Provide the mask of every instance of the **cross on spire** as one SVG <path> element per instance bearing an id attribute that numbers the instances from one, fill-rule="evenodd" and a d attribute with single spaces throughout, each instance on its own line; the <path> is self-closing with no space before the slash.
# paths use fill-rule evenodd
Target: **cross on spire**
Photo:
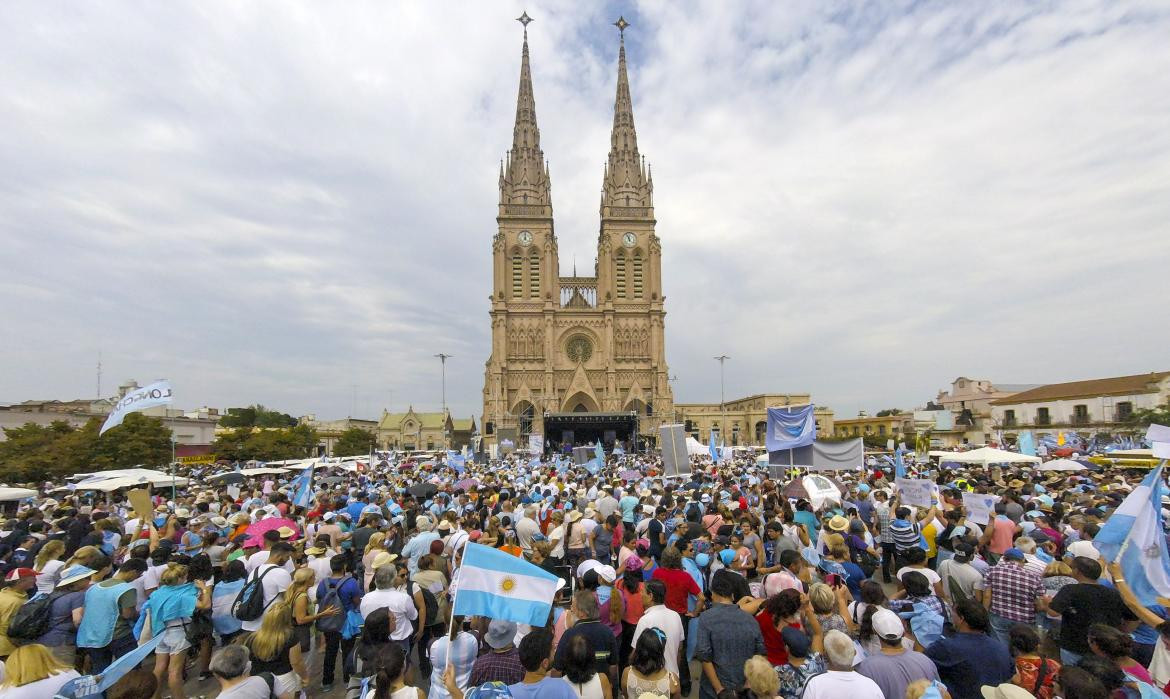
<path id="1" fill-rule="evenodd" d="M 526 37 L 527 25 L 534 20 L 524 11 L 520 17 L 515 19 L 522 24 L 524 28 L 525 39 Z"/>

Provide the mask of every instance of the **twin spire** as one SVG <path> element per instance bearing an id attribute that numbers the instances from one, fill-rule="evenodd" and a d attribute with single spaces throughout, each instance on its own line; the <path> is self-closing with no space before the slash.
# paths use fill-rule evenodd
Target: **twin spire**
<path id="1" fill-rule="evenodd" d="M 516 19 L 524 26 L 521 69 L 512 147 L 506 163 L 501 163 L 500 180 L 500 200 L 501 214 L 551 216 L 551 197 L 548 165 L 540 146 L 532 85 L 526 26 L 533 20 L 525 13 Z M 601 206 L 601 216 L 652 218 L 652 179 L 638 150 L 627 71 L 623 31 L 630 25 L 623 17 L 614 23 L 620 33 L 618 76 L 610 150 L 604 171 Z"/>

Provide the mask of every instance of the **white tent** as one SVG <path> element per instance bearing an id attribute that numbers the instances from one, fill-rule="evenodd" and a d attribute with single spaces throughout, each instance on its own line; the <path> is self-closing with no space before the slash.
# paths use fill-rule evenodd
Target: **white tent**
<path id="1" fill-rule="evenodd" d="M 937 457 L 942 461 L 987 466 L 991 464 L 1012 463 L 1042 463 L 1042 458 L 988 447 L 983 447 L 965 452 L 929 451 L 930 457 Z"/>
<path id="2" fill-rule="evenodd" d="M 1040 471 L 1080 471 L 1087 469 L 1082 463 L 1067 459 L 1058 459 L 1046 462 L 1037 469 Z"/>
<path id="3" fill-rule="evenodd" d="M 222 477 L 234 473 L 238 473 L 244 476 L 275 475 L 286 475 L 286 470 L 281 468 L 274 468 L 261 467 L 257 468 L 247 468 L 236 471 L 229 471 L 213 475 L 208 477 L 209 480 Z"/>
<path id="4" fill-rule="evenodd" d="M 22 488 L 0 487 L 0 501 L 10 501 L 23 500 L 29 498 L 36 497 L 39 493 L 35 490 Z"/>
<path id="5" fill-rule="evenodd" d="M 688 436 L 686 442 L 688 456 L 709 455 L 710 452 L 708 446 L 701 444 L 693 436 Z"/>
<path id="6" fill-rule="evenodd" d="M 143 478 L 125 476 L 84 482 L 76 486 L 75 490 L 89 490 L 101 492 L 111 492 L 124 488 L 136 488 L 145 487 L 160 488 L 172 486 L 172 479 L 168 476 L 166 481 L 153 481 Z M 187 486 L 188 479 L 180 477 L 175 477 L 173 483 L 175 487 Z M 58 491 L 63 489 L 57 487 Z"/>
<path id="7" fill-rule="evenodd" d="M 76 490 L 97 490 L 108 492 L 118 488 L 104 487 L 98 487 L 111 481 L 116 480 L 128 482 L 132 485 L 140 485 L 149 484 L 157 487 L 174 485 L 183 486 L 188 484 L 188 479 L 181 477 L 175 477 L 170 474 L 155 470 L 140 468 L 131 468 L 96 472 L 76 484 Z"/>

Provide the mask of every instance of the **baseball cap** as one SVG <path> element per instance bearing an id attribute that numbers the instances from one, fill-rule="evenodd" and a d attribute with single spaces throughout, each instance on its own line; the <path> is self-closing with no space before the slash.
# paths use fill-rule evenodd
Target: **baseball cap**
<path id="1" fill-rule="evenodd" d="M 801 630 L 787 625 L 781 632 L 782 638 L 790 654 L 796 657 L 803 658 L 808 656 L 811 644 L 809 637 Z"/>
<path id="2" fill-rule="evenodd" d="M 889 640 L 893 640 L 898 639 L 904 636 L 905 630 L 902 621 L 897 614 L 890 610 L 885 608 L 881 608 L 874 613 L 871 619 L 872 626 L 875 633 L 882 638 Z"/>
<path id="3" fill-rule="evenodd" d="M 1014 560 L 1025 560 L 1024 552 L 1018 548 L 1013 547 L 1006 550 L 1003 555 L 1003 558 Z"/>
<path id="4" fill-rule="evenodd" d="M 1067 547 L 1065 557 L 1087 557 L 1096 560 L 1100 560 L 1100 554 L 1091 541 L 1075 541 Z"/>
<path id="5" fill-rule="evenodd" d="M 955 558 L 960 560 L 960 562 L 965 562 L 971 560 L 975 552 L 975 548 L 969 543 L 965 541 L 959 541 L 954 544 L 954 548 Z"/>
<path id="6" fill-rule="evenodd" d="M 36 578 L 40 574 L 32 568 L 23 567 L 14 569 L 7 574 L 4 581 L 11 582 L 15 582 L 23 578 Z"/>

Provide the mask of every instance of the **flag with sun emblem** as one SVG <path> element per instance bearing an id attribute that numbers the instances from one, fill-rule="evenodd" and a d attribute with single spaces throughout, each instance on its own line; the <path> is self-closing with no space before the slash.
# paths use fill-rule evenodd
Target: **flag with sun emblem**
<path id="1" fill-rule="evenodd" d="M 458 572 L 458 584 L 454 602 L 453 615 L 479 616 L 506 620 L 543 627 L 548 619 L 556 591 L 562 583 L 559 577 L 533 564 L 499 549 L 468 542 L 464 549 L 463 560 Z"/>

